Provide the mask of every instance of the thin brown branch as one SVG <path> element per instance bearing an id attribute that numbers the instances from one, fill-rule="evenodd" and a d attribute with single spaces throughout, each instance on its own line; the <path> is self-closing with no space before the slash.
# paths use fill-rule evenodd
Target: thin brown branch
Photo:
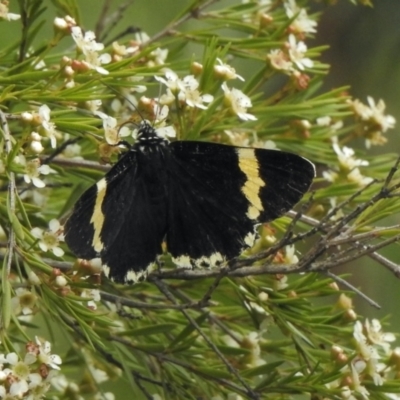
<path id="1" fill-rule="evenodd" d="M 105 0 L 97 24 L 96 22 L 95 33 L 100 42 L 105 42 L 113 27 L 116 26 L 117 22 L 121 20 L 124 15 L 124 13 L 134 2 L 134 0 L 127 0 L 123 3 L 119 5 L 116 11 L 110 13 L 110 8 L 113 3 L 116 3 L 111 0 Z M 121 37 L 120 33 L 117 37 Z M 116 40 L 115 37 L 112 41 Z"/>
<path id="2" fill-rule="evenodd" d="M 182 305 L 176 304 L 153 304 L 144 302 L 136 301 L 120 296 L 115 295 L 102 291 L 100 293 L 102 299 L 121 306 L 126 306 L 132 308 L 142 309 L 171 310 L 180 310 L 194 308 L 200 308 L 199 302 L 190 302 Z"/>
<path id="3" fill-rule="evenodd" d="M 362 250 L 358 251 L 351 255 L 344 257 L 334 257 L 331 262 L 322 261 L 310 267 L 309 271 L 318 271 L 327 270 L 337 266 L 342 265 L 355 260 L 376 251 L 400 240 L 400 234 L 381 242 L 378 244 L 371 246 L 365 246 Z"/>
<path id="4" fill-rule="evenodd" d="M 103 165 L 97 162 L 80 159 L 69 159 L 61 157 L 55 157 L 50 160 L 50 164 L 60 165 L 58 166 L 74 167 L 79 168 L 79 167 L 92 169 L 104 172 L 108 172 L 112 166 L 108 165 Z M 40 157 L 40 158 L 43 163 L 48 163 L 48 156 Z"/>
<path id="5" fill-rule="evenodd" d="M 378 309 L 382 309 L 380 305 L 370 298 L 357 288 L 344 279 L 336 275 L 329 271 L 326 271 L 325 274 L 332 279 L 346 287 L 358 295 L 366 301 L 372 306 Z"/>
<path id="6" fill-rule="evenodd" d="M 199 6 L 195 7 L 179 19 L 173 22 L 157 33 L 152 36 L 149 40 L 142 45 L 142 49 L 166 36 L 168 36 L 179 26 L 185 22 L 192 18 L 197 18 L 200 12 L 206 8 L 221 0 L 208 0 Z"/>

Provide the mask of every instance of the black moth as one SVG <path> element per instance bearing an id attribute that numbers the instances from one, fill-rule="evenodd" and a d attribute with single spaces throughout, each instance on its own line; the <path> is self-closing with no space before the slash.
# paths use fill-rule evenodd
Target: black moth
<path id="1" fill-rule="evenodd" d="M 166 242 L 167 249 L 178 266 L 206 267 L 219 265 L 237 256 L 245 249 L 253 245 L 256 236 L 255 225 L 276 219 L 294 206 L 308 189 L 315 175 L 314 165 L 300 156 L 282 151 L 236 147 L 213 143 L 190 141 L 179 141 L 171 142 L 157 136 L 156 131 L 148 122 L 141 122 L 136 142 L 101 180 L 87 190 L 77 202 L 65 226 L 65 241 L 74 254 L 83 259 L 101 258 L 105 274 L 115 282 L 133 282 L 145 275 L 162 251 L 162 242 Z"/>

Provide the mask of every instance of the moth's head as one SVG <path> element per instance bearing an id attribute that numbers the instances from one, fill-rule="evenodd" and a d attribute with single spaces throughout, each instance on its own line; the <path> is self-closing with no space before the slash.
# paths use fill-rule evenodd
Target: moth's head
<path id="1" fill-rule="evenodd" d="M 171 126 L 163 126 L 163 125 L 155 127 L 147 120 L 143 120 L 135 131 L 134 136 L 136 141 L 143 142 L 145 141 L 169 143 L 169 138 L 174 138 L 176 135 L 175 129 Z"/>
<path id="2" fill-rule="evenodd" d="M 136 140 L 146 140 L 150 139 L 157 138 L 159 137 L 155 129 L 148 121 L 144 120 L 139 124 L 139 125 L 136 138 L 138 139 Z"/>

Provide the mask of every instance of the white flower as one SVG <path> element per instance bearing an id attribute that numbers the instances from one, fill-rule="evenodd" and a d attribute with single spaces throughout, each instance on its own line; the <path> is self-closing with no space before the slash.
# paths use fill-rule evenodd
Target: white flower
<path id="1" fill-rule="evenodd" d="M 50 354 L 51 352 L 51 346 L 50 342 L 46 341 L 43 340 L 36 336 L 35 339 L 37 347 L 37 352 L 36 356 L 38 361 L 45 364 L 51 368 L 54 369 L 60 370 L 59 364 L 60 366 L 63 362 L 59 356 L 54 354 Z"/>
<path id="2" fill-rule="evenodd" d="M 37 158 L 30 161 L 26 162 L 25 158 L 20 154 L 19 159 L 21 164 L 25 165 L 25 170 L 24 179 L 27 184 L 31 183 L 38 188 L 42 188 L 45 187 L 45 183 L 38 177 L 41 175 L 46 175 L 57 172 L 52 169 L 46 164 L 42 165 L 39 159 Z"/>
<path id="3" fill-rule="evenodd" d="M 288 279 L 287 275 L 277 275 L 275 280 L 273 288 L 277 291 L 282 290 L 288 287 L 288 282 L 287 284 Z"/>
<path id="4" fill-rule="evenodd" d="M 31 315 L 36 304 L 37 298 L 35 294 L 28 290 L 24 288 L 16 288 L 15 291 L 16 296 L 11 299 L 11 305 L 15 315 L 19 315 L 21 313 L 24 315 Z"/>
<path id="5" fill-rule="evenodd" d="M 8 2 L 9 1 L 3 0 L 1 1 L 0 2 L 0 19 L 3 19 L 8 21 L 21 19 L 19 18 L 21 17 L 19 14 L 9 13 Z"/>
<path id="6" fill-rule="evenodd" d="M 290 34 L 288 40 L 287 44 L 288 52 L 290 59 L 297 67 L 301 71 L 307 68 L 312 68 L 314 64 L 311 59 L 304 57 L 307 51 L 307 47 L 305 43 L 301 41 L 296 42 L 296 37 L 292 34 Z"/>
<path id="7" fill-rule="evenodd" d="M 66 158 L 81 159 L 83 158 L 80 155 L 81 151 L 81 147 L 79 144 L 75 143 L 67 145 L 62 153 Z"/>
<path id="8" fill-rule="evenodd" d="M 106 53 L 100 55 L 96 52 L 93 51 L 86 54 L 86 59 L 82 61 L 88 68 L 96 70 L 99 73 L 105 75 L 109 74 L 109 72 L 100 65 L 105 64 L 106 64 L 110 63 L 112 59 L 110 54 Z"/>
<path id="9" fill-rule="evenodd" d="M 157 48 L 150 53 L 150 56 L 151 60 L 146 64 L 151 67 L 154 66 L 164 65 L 168 55 L 168 49 L 165 49 Z"/>
<path id="10" fill-rule="evenodd" d="M 153 77 L 158 81 L 162 83 L 174 93 L 178 92 L 183 89 L 184 89 L 184 86 L 182 82 L 179 78 L 177 74 L 171 70 L 166 70 L 165 73 L 165 78 L 157 76 Z"/>
<path id="11" fill-rule="evenodd" d="M 237 74 L 234 68 L 227 64 L 223 63 L 221 59 L 217 58 L 217 62 L 220 64 L 214 66 L 214 71 L 217 76 L 220 77 L 225 80 L 236 79 L 240 79 L 238 80 L 244 81 L 243 77 Z"/>
<path id="12" fill-rule="evenodd" d="M 54 123 L 50 121 L 50 116 L 51 110 L 46 104 L 42 104 L 44 105 L 40 106 L 38 112 L 25 112 L 21 113 L 21 119 L 25 122 L 35 126 L 43 136 L 49 139 L 51 143 L 51 147 L 55 148 L 57 144 L 57 138 L 60 138 L 61 134 L 57 131 Z M 31 139 L 40 142 L 41 138 L 37 132 L 32 132 L 33 137 L 36 139 Z"/>
<path id="13" fill-rule="evenodd" d="M 229 89 L 225 81 L 221 86 L 224 92 L 225 96 L 225 100 L 231 108 L 232 112 L 236 114 L 240 119 L 245 120 L 254 120 L 258 119 L 253 115 L 246 112 L 248 108 L 252 107 L 251 99 L 241 91 L 235 88 Z"/>
<path id="14" fill-rule="evenodd" d="M 71 33 L 72 37 L 80 50 L 81 50 L 85 57 L 85 60 L 81 62 L 86 65 L 88 68 L 96 70 L 99 74 L 106 74 L 110 73 L 100 65 L 110 63 L 112 59 L 110 54 L 106 53 L 99 55 L 98 52 L 104 49 L 104 45 L 95 41 L 95 35 L 93 31 L 88 31 L 83 35 L 82 29 L 77 26 L 71 27 Z"/>
<path id="15" fill-rule="evenodd" d="M 304 8 L 299 8 L 294 0 L 287 0 L 284 4 L 287 15 L 289 19 L 296 17 L 292 22 L 290 26 L 291 30 L 297 33 L 316 33 L 317 22 L 313 20 L 308 17 L 307 12 Z"/>
<path id="16" fill-rule="evenodd" d="M 139 46 L 129 46 L 121 45 L 116 41 L 115 40 L 112 44 L 114 55 L 118 55 L 120 57 L 133 55 L 132 54 L 139 50 Z"/>
<path id="17" fill-rule="evenodd" d="M 184 102 L 190 107 L 195 107 L 203 109 L 208 108 L 202 103 L 209 103 L 213 101 L 213 96 L 208 94 L 201 95 L 199 91 L 198 92 L 199 83 L 193 75 L 189 75 L 184 77 L 180 85 L 180 91 L 178 94 L 178 99 L 183 102 Z"/>
<path id="18" fill-rule="evenodd" d="M 224 130 L 225 134 L 229 137 L 230 143 L 235 146 L 245 147 L 249 147 L 250 145 L 249 133 L 245 130 L 238 128 L 240 129 L 228 130 Z"/>
<path id="19" fill-rule="evenodd" d="M 61 232 L 61 229 L 59 221 L 54 219 L 49 222 L 49 230 L 45 232 L 39 228 L 34 228 L 30 231 L 32 235 L 39 240 L 38 244 L 42 251 L 46 252 L 51 250 L 55 256 L 60 257 L 64 256 L 64 251 L 58 246 L 60 241 L 64 241 L 64 236 Z"/>
<path id="20" fill-rule="evenodd" d="M 332 182 L 336 181 L 340 176 L 341 173 L 345 175 L 348 180 L 357 184 L 360 186 L 364 186 L 372 182 L 372 178 L 368 177 L 364 177 L 361 173 L 359 167 L 369 165 L 368 161 L 354 158 L 355 153 L 354 150 L 348 147 L 344 146 L 341 148 L 337 142 L 337 138 L 333 138 L 333 148 L 338 158 L 339 164 L 339 171 L 323 171 L 323 177 L 329 181 Z"/>
<path id="21" fill-rule="evenodd" d="M 95 382 L 99 384 L 109 380 L 109 376 L 108 375 L 104 370 L 96 368 L 93 365 L 89 364 L 88 366 L 89 370 L 92 375 L 92 376 L 95 381 Z"/>
<path id="22" fill-rule="evenodd" d="M 69 383 L 65 375 L 59 374 L 51 379 L 51 383 L 52 385 L 57 391 L 62 392 L 63 392 L 68 388 L 69 384 Z"/>
<path id="23" fill-rule="evenodd" d="M 334 122 L 330 116 L 324 116 L 316 119 L 316 124 L 321 127 L 329 127 L 333 132 L 337 131 L 343 127 L 343 121 L 341 120 Z"/>
<path id="24" fill-rule="evenodd" d="M 140 31 L 140 32 L 135 33 L 135 41 L 139 43 L 139 44 L 143 44 L 149 41 L 150 39 L 149 35 L 145 32 L 144 31 Z"/>
<path id="25" fill-rule="evenodd" d="M 30 373 L 30 365 L 34 363 L 32 359 L 26 355 L 24 361 L 21 361 L 16 353 L 9 353 L 7 354 L 0 354 L 0 381 L 8 380 L 7 381 L 12 384 L 9 386 L 8 393 L 11 398 L 27 398 L 26 395 L 29 389 L 34 387 L 41 383 L 41 378 L 39 375 L 40 381 L 38 384 L 37 373 Z M 0 390 L 0 396 L 8 398 L 6 396 L 7 392 L 4 387 L 4 390 Z M 3 367 L 8 364 L 7 368 Z"/>
<path id="26" fill-rule="evenodd" d="M 96 289 L 84 289 L 81 294 L 81 297 L 91 299 L 87 304 L 90 309 L 95 310 L 97 309 L 97 305 L 96 302 L 98 302 L 101 300 L 100 291 Z"/>
<path id="27" fill-rule="evenodd" d="M 118 124 L 116 119 L 100 111 L 97 111 L 93 113 L 98 116 L 102 119 L 105 138 L 108 144 L 112 145 L 116 145 L 120 142 L 120 138 L 129 136 L 131 132 L 128 127 L 124 126 L 120 129 L 118 128 Z"/>
<path id="28" fill-rule="evenodd" d="M 297 256 L 295 254 L 296 250 L 294 245 L 290 245 L 285 247 L 285 253 L 284 262 L 290 264 L 297 264 L 299 260 Z"/>
<path id="29" fill-rule="evenodd" d="M 256 3 L 258 4 L 257 11 L 255 17 L 253 17 L 249 14 L 243 14 L 242 19 L 247 22 L 254 23 L 260 22 L 261 18 L 269 12 L 273 4 L 273 0 L 258 0 Z M 250 0 L 242 0 L 242 4 L 243 2 L 245 4 L 250 2 Z"/>
<path id="30" fill-rule="evenodd" d="M 57 144 L 57 137 L 60 135 L 58 131 L 57 133 L 56 127 L 54 123 L 50 121 L 50 113 L 51 111 L 49 107 L 45 104 L 39 108 L 39 117 L 40 115 L 42 121 L 41 123 L 44 133 L 45 136 L 50 139 L 52 149 L 53 148 L 55 148 Z"/>
<path id="31" fill-rule="evenodd" d="M 171 138 L 176 137 L 176 132 L 174 127 L 172 126 L 160 126 L 155 129 L 157 133 L 157 136 L 161 138 Z"/>
<path id="32" fill-rule="evenodd" d="M 102 100 L 100 99 L 94 99 L 96 100 L 91 100 L 85 101 L 85 107 L 90 111 L 93 113 L 95 113 L 102 105 Z"/>
<path id="33" fill-rule="evenodd" d="M 28 383 L 24 380 L 18 380 L 20 381 L 13 382 L 10 387 L 9 392 L 10 395 L 14 397 L 12 398 L 17 398 L 22 399 L 24 395 L 29 390 Z"/>
<path id="34" fill-rule="evenodd" d="M 385 132 L 389 129 L 392 129 L 394 126 L 396 121 L 394 117 L 389 115 L 385 115 L 384 113 L 386 106 L 382 99 L 376 104 L 374 99 L 370 96 L 368 96 L 367 99 L 369 106 L 365 105 L 361 102 L 359 100 L 349 101 L 349 103 L 352 107 L 354 111 L 361 119 L 365 121 L 369 121 L 378 125 L 383 132 Z"/>
<path id="35" fill-rule="evenodd" d="M 344 145 L 341 149 L 339 145 L 336 141 L 332 145 L 334 150 L 338 157 L 339 162 L 342 168 L 349 171 L 353 170 L 356 167 L 364 166 L 368 166 L 369 162 L 365 160 L 357 159 L 354 157 L 355 153 L 353 149 L 345 146 Z"/>
<path id="36" fill-rule="evenodd" d="M 387 139 L 382 134 L 388 130 L 394 128 L 396 121 L 394 117 L 390 115 L 385 115 L 385 110 L 386 106 L 383 100 L 381 100 L 376 104 L 374 98 L 367 96 L 368 106 L 357 100 L 350 100 L 349 103 L 355 114 L 363 123 L 363 130 L 362 134 L 366 140 L 365 144 L 368 149 L 372 145 L 381 145 L 387 142 Z"/>
<path id="37" fill-rule="evenodd" d="M 213 101 L 213 96 L 208 94 L 201 95 L 198 89 L 199 83 L 193 75 L 189 75 L 180 80 L 176 73 L 168 69 L 165 73 L 166 79 L 156 76 L 155 79 L 167 86 L 167 96 L 163 96 L 159 99 L 161 104 L 169 104 L 171 99 L 178 98 L 180 102 L 185 102 L 190 107 L 195 107 L 203 109 L 208 108 L 202 103 L 209 103 Z"/>
<path id="38" fill-rule="evenodd" d="M 277 70 L 288 71 L 288 72 L 293 70 L 293 64 L 289 59 L 288 61 L 288 57 L 282 50 L 278 49 L 273 49 L 268 53 L 267 57 L 270 61 L 272 67 Z"/>
<path id="39" fill-rule="evenodd" d="M 366 177 L 362 175 L 360 170 L 359 168 L 355 168 L 347 175 L 347 179 L 351 182 L 355 183 L 359 186 L 365 186 L 372 182 L 374 180 L 370 177 Z"/>
<path id="40" fill-rule="evenodd" d="M 375 350 L 367 341 L 367 337 L 365 335 L 364 336 L 362 323 L 360 321 L 356 321 L 355 326 L 354 324 L 353 336 L 355 340 L 357 350 L 362 359 L 366 360 L 366 361 L 373 357 L 379 358 Z"/>
<path id="41" fill-rule="evenodd" d="M 371 323 L 367 318 L 365 322 L 365 327 L 366 335 L 370 343 L 380 347 L 384 350 L 385 354 L 390 354 L 390 342 L 393 342 L 397 339 L 393 333 L 383 332 L 382 327 L 378 319 L 372 319 Z"/>
<path id="42" fill-rule="evenodd" d="M 360 380 L 359 375 L 355 367 L 351 363 L 351 372 L 353 384 L 352 383 L 353 390 L 361 395 L 365 400 L 369 400 L 370 396 L 368 390 L 363 386 L 361 384 Z"/>
<path id="43" fill-rule="evenodd" d="M 96 42 L 94 32 L 88 31 L 83 35 L 82 29 L 78 26 L 71 27 L 71 35 L 80 50 L 85 54 L 92 52 L 100 51 L 104 49 L 104 44 Z"/>

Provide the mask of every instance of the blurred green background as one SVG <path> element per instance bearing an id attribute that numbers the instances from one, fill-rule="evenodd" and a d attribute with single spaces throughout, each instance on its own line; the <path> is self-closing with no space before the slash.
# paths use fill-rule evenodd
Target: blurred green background
<path id="1" fill-rule="evenodd" d="M 351 84 L 350 94 L 365 103 L 367 96 L 372 96 L 375 100 L 384 99 L 387 107 L 387 113 L 394 116 L 398 122 L 396 128 L 388 133 L 388 143 L 382 147 L 375 147 L 369 151 L 381 154 L 386 152 L 399 153 L 400 108 L 400 0 L 375 0 L 373 8 L 352 5 L 349 1 L 340 0 L 337 5 L 329 7 L 318 6 L 314 9 L 323 12 L 316 39 L 316 44 L 328 44 L 331 48 L 323 55 L 323 61 L 331 65 L 331 69 L 325 81 L 325 89 Z M 400 332 L 400 280 L 396 278 L 388 270 L 366 257 L 354 264 L 345 266 L 335 272 L 349 272 L 353 275 L 348 279 L 351 283 L 360 288 L 382 306 L 381 310 L 373 309 L 362 300 L 356 299 L 356 311 L 364 316 L 382 318 L 389 314 L 393 332 Z M 400 265 L 400 250 L 397 244 L 381 252 L 383 255 Z M 388 224 L 400 223 L 397 214 Z M 360 148 L 365 147 L 360 142 Z"/>

